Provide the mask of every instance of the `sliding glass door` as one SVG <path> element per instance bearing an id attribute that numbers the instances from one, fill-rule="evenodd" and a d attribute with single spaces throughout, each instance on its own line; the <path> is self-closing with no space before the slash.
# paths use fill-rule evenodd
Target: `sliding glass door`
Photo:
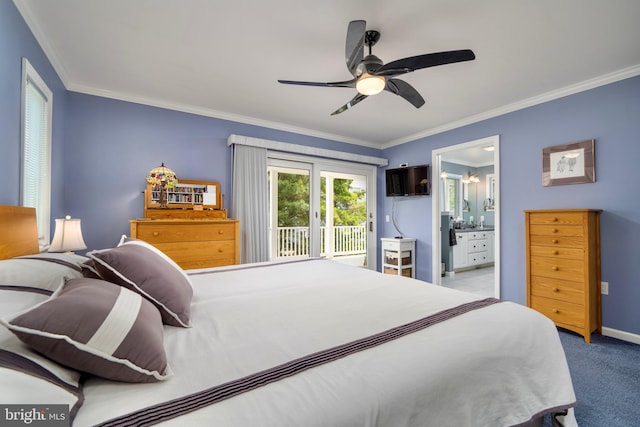
<path id="1" fill-rule="evenodd" d="M 367 199 L 366 176 L 325 171 L 320 171 L 321 189 L 321 212 L 320 221 L 321 255 L 346 263 L 359 266 L 366 266 L 367 258 Z"/>
<path id="2" fill-rule="evenodd" d="M 280 166 L 269 166 L 268 171 L 270 194 L 270 237 L 271 259 L 276 259 L 290 257 L 307 257 L 311 255 L 311 232 L 310 165 L 306 168 L 299 168 L 305 164 L 295 165 L 289 165 L 278 162 Z"/>
<path id="3" fill-rule="evenodd" d="M 285 158 L 269 158 L 271 259 L 323 256 L 354 265 L 375 268 L 375 196 L 375 176 L 376 168 L 371 166 L 289 156 Z"/>

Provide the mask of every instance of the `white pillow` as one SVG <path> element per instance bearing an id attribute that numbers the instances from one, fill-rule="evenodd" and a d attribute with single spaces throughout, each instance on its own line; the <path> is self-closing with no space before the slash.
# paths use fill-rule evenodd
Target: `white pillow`
<path id="1" fill-rule="evenodd" d="M 53 292 L 59 287 L 62 282 L 61 279 L 68 278 L 79 278 L 83 277 L 82 268 L 84 262 L 88 261 L 88 258 L 80 255 L 61 253 L 43 253 L 21 257 L 18 257 L 4 260 L 0 260 L 0 287 L 7 288 L 12 287 L 33 288 L 34 291 L 41 290 L 50 295 Z"/>

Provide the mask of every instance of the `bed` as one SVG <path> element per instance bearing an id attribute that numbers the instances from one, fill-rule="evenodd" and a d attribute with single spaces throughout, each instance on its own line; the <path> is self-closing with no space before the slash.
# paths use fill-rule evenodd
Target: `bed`
<path id="1" fill-rule="evenodd" d="M 0 404 L 37 405 L 65 405 L 74 426 L 112 425 L 319 426 L 510 426 L 539 424 L 544 416 L 563 425 L 576 425 L 573 410 L 576 401 L 567 364 L 556 328 L 550 320 L 525 306 L 447 289 L 413 279 L 382 274 L 320 258 L 183 271 L 147 243 L 123 236 L 118 246 L 87 252 L 87 256 L 37 253 L 34 213 L 26 208 L 0 207 L 0 318 Z"/>

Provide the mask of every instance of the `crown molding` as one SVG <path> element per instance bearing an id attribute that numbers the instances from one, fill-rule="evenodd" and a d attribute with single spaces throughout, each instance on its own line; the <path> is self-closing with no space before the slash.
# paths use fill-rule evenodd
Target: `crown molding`
<path id="1" fill-rule="evenodd" d="M 290 125 L 226 112 L 203 108 L 195 107 L 191 105 L 182 104 L 159 99 L 100 89 L 80 85 L 72 84 L 67 90 L 75 92 L 118 100 L 140 104 L 198 115 L 263 127 L 325 139 L 379 149 L 379 146 L 368 142 L 343 136 Z"/>
<path id="2" fill-rule="evenodd" d="M 14 4 L 25 21 L 25 22 L 51 64 L 66 89 L 68 90 L 71 80 L 67 70 L 51 45 L 35 19 L 34 15 L 28 2 L 23 0 L 13 0 Z"/>
<path id="3" fill-rule="evenodd" d="M 379 145 L 371 142 L 316 130 L 220 111 L 191 106 L 174 102 L 101 89 L 80 85 L 73 83 L 68 71 L 49 42 L 35 19 L 28 1 L 24 0 L 12 0 L 55 70 L 66 89 L 70 91 L 135 103 L 231 121 L 340 142 L 377 149 L 384 149 L 430 136 L 489 119 L 591 89 L 611 83 L 640 75 L 640 64 L 629 67 L 591 79 L 571 85 L 491 110 L 438 126 Z"/>
<path id="4" fill-rule="evenodd" d="M 381 149 L 384 149 L 451 130 L 468 125 L 540 104 L 615 82 L 640 75 L 640 64 L 571 85 L 514 103 L 510 104 L 456 121 L 422 131 L 418 133 L 394 140 L 382 145 Z"/>

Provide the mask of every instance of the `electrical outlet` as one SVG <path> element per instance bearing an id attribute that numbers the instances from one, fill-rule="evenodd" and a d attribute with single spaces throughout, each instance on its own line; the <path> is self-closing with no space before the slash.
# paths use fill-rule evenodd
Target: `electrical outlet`
<path id="1" fill-rule="evenodd" d="M 609 291 L 609 283 L 607 282 L 602 281 L 601 284 L 601 294 L 606 295 L 608 295 Z"/>
<path id="2" fill-rule="evenodd" d="M 390 219 L 389 215 L 386 215 L 385 217 L 385 221 L 388 222 L 390 221 Z"/>

